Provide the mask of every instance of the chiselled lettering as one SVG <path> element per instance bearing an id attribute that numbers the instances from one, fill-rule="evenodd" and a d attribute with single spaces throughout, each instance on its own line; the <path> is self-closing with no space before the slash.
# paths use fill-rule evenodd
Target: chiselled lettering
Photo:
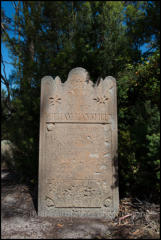
<path id="1" fill-rule="evenodd" d="M 93 122 L 108 123 L 110 120 L 110 115 L 107 113 L 89 113 L 77 112 L 75 113 L 48 113 L 46 118 L 46 122 L 66 122 L 70 121 L 75 122 Z"/>
<path id="2" fill-rule="evenodd" d="M 67 120 L 72 119 L 72 113 L 66 113 L 64 114 L 65 116 L 66 121 Z M 62 116 L 63 116 L 63 115 L 62 114 Z"/>

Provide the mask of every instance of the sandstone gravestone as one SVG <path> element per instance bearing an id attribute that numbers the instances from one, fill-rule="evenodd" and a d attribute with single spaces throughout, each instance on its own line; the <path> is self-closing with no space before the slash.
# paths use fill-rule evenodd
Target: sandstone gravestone
<path id="1" fill-rule="evenodd" d="M 118 186 L 117 165 L 117 107 L 116 82 L 113 77 L 107 77 L 101 80 L 99 84 L 94 86 L 89 77 L 88 72 L 84 69 L 79 67 L 70 71 L 66 82 L 62 83 L 59 77 L 53 78 L 49 76 L 44 77 L 41 82 L 41 102 L 40 125 L 40 139 L 39 162 L 39 189 L 38 212 L 39 216 L 60 216 L 112 218 L 117 214 L 119 206 Z"/>

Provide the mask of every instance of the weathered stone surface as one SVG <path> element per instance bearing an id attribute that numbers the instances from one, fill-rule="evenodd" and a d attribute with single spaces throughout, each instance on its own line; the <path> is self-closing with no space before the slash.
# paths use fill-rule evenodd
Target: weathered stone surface
<path id="1" fill-rule="evenodd" d="M 39 162 L 39 191 L 38 214 L 41 216 L 60 216 L 112 218 L 117 214 L 119 206 L 117 165 L 117 107 L 116 82 L 113 77 L 107 77 L 101 80 L 98 86 L 94 86 L 86 70 L 82 68 L 75 68 L 69 72 L 68 78 L 66 82 L 62 84 L 59 77 L 53 78 L 48 76 L 43 78 L 41 84 L 41 102 L 40 125 L 40 139 Z"/>
<path id="2" fill-rule="evenodd" d="M 2 163 L 1 167 L 4 168 L 9 168 L 14 169 L 15 167 L 14 152 L 16 149 L 15 145 L 9 140 L 1 140 L 1 163 Z"/>

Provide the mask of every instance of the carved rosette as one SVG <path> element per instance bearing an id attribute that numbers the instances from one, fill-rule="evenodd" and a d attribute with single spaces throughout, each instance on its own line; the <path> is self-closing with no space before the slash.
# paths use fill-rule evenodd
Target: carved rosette
<path id="1" fill-rule="evenodd" d="M 103 202 L 103 205 L 108 208 L 109 207 L 111 206 L 112 201 L 111 197 L 106 198 Z"/>
<path id="2" fill-rule="evenodd" d="M 48 197 L 47 195 L 46 198 L 46 206 L 49 207 L 54 207 L 55 205 L 55 204 L 52 198 Z"/>
<path id="3" fill-rule="evenodd" d="M 56 104 L 57 103 L 61 104 L 59 103 L 61 103 L 61 98 L 56 95 L 55 97 L 51 97 L 53 96 L 49 97 L 49 105 L 52 106 Z"/>
<path id="4" fill-rule="evenodd" d="M 55 124 L 53 123 L 47 123 L 47 130 L 49 131 L 53 131 L 55 126 Z"/>
<path id="5" fill-rule="evenodd" d="M 95 98 L 92 99 L 94 100 L 98 103 L 100 104 L 103 103 L 104 104 L 108 101 L 109 97 L 104 95 L 105 96 L 99 96 Z"/>

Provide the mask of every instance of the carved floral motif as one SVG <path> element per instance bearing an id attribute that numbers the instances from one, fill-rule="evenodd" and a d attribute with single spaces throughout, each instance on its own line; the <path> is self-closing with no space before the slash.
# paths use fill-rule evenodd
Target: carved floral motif
<path id="1" fill-rule="evenodd" d="M 55 105 L 57 103 L 61 103 L 61 98 L 56 95 L 55 97 L 49 97 L 49 105 Z"/>
<path id="2" fill-rule="evenodd" d="M 48 207 L 54 207 L 55 205 L 54 201 L 50 198 L 47 196 L 46 197 L 46 203 Z"/>
<path id="3" fill-rule="evenodd" d="M 101 103 L 105 104 L 109 98 L 110 97 L 108 97 L 104 95 L 104 96 L 94 98 L 92 99 L 98 102 L 96 103 Z"/>
<path id="4" fill-rule="evenodd" d="M 54 130 L 55 124 L 53 123 L 47 123 L 47 130 L 50 131 Z"/>
<path id="5" fill-rule="evenodd" d="M 112 201 L 111 198 L 112 197 L 109 197 L 104 200 L 104 205 L 105 207 L 109 207 L 110 206 Z"/>

